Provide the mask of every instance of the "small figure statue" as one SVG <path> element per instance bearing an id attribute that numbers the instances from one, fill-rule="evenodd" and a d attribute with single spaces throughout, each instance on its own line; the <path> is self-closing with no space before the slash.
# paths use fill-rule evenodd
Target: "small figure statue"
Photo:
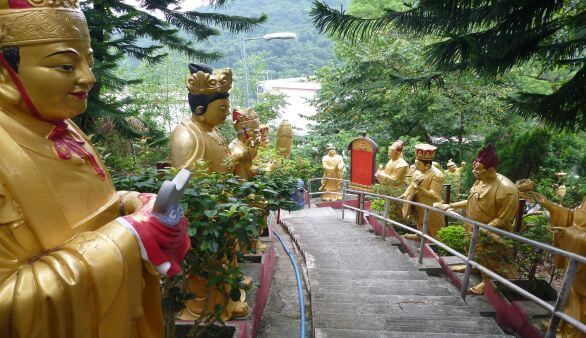
<path id="1" fill-rule="evenodd" d="M 266 124 L 261 124 L 259 127 L 260 132 L 261 136 L 260 147 L 264 148 L 268 148 L 269 146 L 269 126 Z"/>
<path id="2" fill-rule="evenodd" d="M 282 120 L 277 130 L 277 135 L 276 148 L 277 154 L 283 158 L 289 158 L 291 153 L 293 133 L 293 129 L 291 123 L 287 120 Z"/>
<path id="3" fill-rule="evenodd" d="M 230 111 L 229 91 L 232 85 L 232 73 L 231 69 L 214 70 L 205 64 L 189 64 L 189 70 L 191 75 L 187 77 L 188 99 L 192 114 L 191 119 L 185 120 L 174 129 L 170 138 L 170 159 L 173 167 L 193 170 L 196 162 L 203 160 L 208 162 L 210 172 L 232 172 L 232 167 L 229 162 L 230 156 L 227 142 L 220 132 L 217 127 L 224 123 Z"/>
<path id="4" fill-rule="evenodd" d="M 567 192 L 567 188 L 563 182 L 563 178 L 567 175 L 567 173 L 562 171 L 555 174 L 559 182 L 558 184 L 554 184 L 554 191 L 559 200 L 563 200 Z"/>
<path id="5" fill-rule="evenodd" d="M 538 193 L 533 192 L 531 198 L 534 202 L 538 203 L 550 212 L 550 224 L 554 226 L 551 230 L 554 234 L 554 245 L 564 250 L 575 253 L 582 256 L 586 256 L 586 198 L 583 198 L 582 203 L 576 208 L 572 210 L 561 206 L 552 202 L 542 195 Z M 586 267 L 582 264 L 578 264 L 577 270 L 567 302 L 564 309 L 565 313 L 575 318 L 583 323 L 586 322 Z M 585 338 L 586 334 L 576 329 L 567 323 L 562 321 L 560 328 L 563 337 L 576 338 Z M 556 265 L 561 268 L 565 268 L 568 260 L 556 255 Z"/>
<path id="6" fill-rule="evenodd" d="M 232 141 L 229 146 L 232 164 L 234 167 L 234 174 L 239 176 L 246 181 L 257 175 L 259 169 L 252 165 L 255 158 L 256 158 L 258 149 L 261 143 L 261 136 L 259 128 L 259 117 L 255 111 L 248 109 L 237 109 L 233 110 L 233 120 L 237 135 L 237 138 Z"/>
<path id="7" fill-rule="evenodd" d="M 516 186 L 506 177 L 496 172 L 498 165 L 498 158 L 493 145 L 489 144 L 479 152 L 473 164 L 473 174 L 476 180 L 470 191 L 468 200 L 447 204 L 438 203 L 433 205 L 443 210 L 456 209 L 466 209 L 466 215 L 473 220 L 508 231 L 512 231 L 512 224 L 516 214 L 519 196 Z M 476 250 L 476 261 L 506 278 L 514 278 L 514 270 L 510 261 L 513 255 L 512 246 L 497 234 L 481 230 Z M 469 289 L 471 293 L 480 295 L 484 293 L 486 283 L 489 279 L 487 275 L 482 275 L 483 281 L 479 284 Z M 466 225 L 467 231 L 471 235 L 472 226 Z"/>
<path id="8" fill-rule="evenodd" d="M 321 198 L 325 201 L 334 201 L 343 199 L 341 194 L 329 192 L 341 192 L 342 181 L 334 180 L 330 179 L 342 179 L 343 175 L 343 170 L 344 164 L 342 156 L 336 154 L 335 148 L 332 144 L 328 144 L 327 148 L 328 154 L 322 158 L 322 162 L 324 174 L 319 191 L 325 191 Z"/>
<path id="9" fill-rule="evenodd" d="M 390 187 L 393 189 L 403 188 L 405 183 L 405 176 L 408 170 L 409 166 L 402 156 L 403 142 L 399 140 L 389 146 L 388 151 L 389 160 L 384 169 L 380 168 L 375 175 L 378 181 L 382 184 Z"/>
<path id="10" fill-rule="evenodd" d="M 413 174 L 412 181 L 406 190 L 399 198 L 408 200 L 424 204 L 431 205 L 442 200 L 442 191 L 444 179 L 443 173 L 432 164 L 437 148 L 428 144 L 417 144 L 415 147 L 415 171 Z M 422 231 L 425 210 L 421 208 L 415 208 L 405 202 L 402 215 L 406 218 L 410 214 L 412 214 L 418 230 Z M 437 236 L 437 232 L 445 225 L 444 216 L 436 212 L 430 212 L 428 223 L 428 234 L 433 237 Z M 420 237 L 415 234 L 407 234 L 404 238 L 416 240 Z"/>
<path id="11" fill-rule="evenodd" d="M 160 222 L 152 211 L 156 195 L 131 192 L 116 192 L 109 174 L 89 139 L 70 119 L 86 111 L 88 95 L 96 80 L 92 72 L 93 59 L 87 22 L 76 1 L 0 1 L 0 161 L 0 337 L 160 337 L 164 336 L 160 289 L 161 274 L 171 276 L 181 271 L 180 262 L 190 246 L 184 217 L 176 225 Z"/>
<path id="12" fill-rule="evenodd" d="M 451 190 L 457 198 L 460 195 L 461 179 L 460 171 L 456 164 L 450 159 L 447 163 L 447 169 L 444 173 L 446 177 L 446 182 L 451 185 Z"/>

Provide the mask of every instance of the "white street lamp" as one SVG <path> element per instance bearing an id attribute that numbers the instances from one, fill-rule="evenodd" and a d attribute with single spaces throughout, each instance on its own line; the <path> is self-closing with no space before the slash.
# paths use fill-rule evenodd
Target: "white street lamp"
<path id="1" fill-rule="evenodd" d="M 278 39 L 283 40 L 296 39 L 297 35 L 291 32 L 277 32 L 265 34 L 261 37 L 249 38 L 244 38 L 244 36 L 241 36 L 241 61 L 243 66 L 245 91 L 246 105 L 248 107 L 250 106 L 249 95 L 248 75 L 248 71 L 246 61 L 246 54 L 245 41 L 254 40 L 264 40 L 266 41 Z"/>

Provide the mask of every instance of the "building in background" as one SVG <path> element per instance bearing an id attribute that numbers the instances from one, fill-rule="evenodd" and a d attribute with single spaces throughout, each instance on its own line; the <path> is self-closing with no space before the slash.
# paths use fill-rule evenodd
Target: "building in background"
<path id="1" fill-rule="evenodd" d="M 277 120 L 270 123 L 277 126 L 280 120 L 287 119 L 293 125 L 295 134 L 302 135 L 306 134 L 308 130 L 308 126 L 314 123 L 303 116 L 313 116 L 316 112 L 316 108 L 308 102 L 312 99 L 320 88 L 320 84 L 311 80 L 306 77 L 299 77 L 297 78 L 290 78 L 270 80 L 260 81 L 258 88 L 258 93 L 269 92 L 278 92 L 286 95 L 287 106 L 279 112 Z"/>

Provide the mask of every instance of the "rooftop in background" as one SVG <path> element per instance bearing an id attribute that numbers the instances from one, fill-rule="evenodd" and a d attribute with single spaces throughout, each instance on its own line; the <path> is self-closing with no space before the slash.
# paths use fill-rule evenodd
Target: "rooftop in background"
<path id="1" fill-rule="evenodd" d="M 316 112 L 316 108 L 308 102 L 315 96 L 315 94 L 322 86 L 318 83 L 313 81 L 306 77 L 297 77 L 295 78 L 290 78 L 260 81 L 258 89 L 259 93 L 267 91 L 274 91 L 282 93 L 286 95 L 286 100 L 288 104 L 278 115 L 277 121 L 270 123 L 274 125 L 278 125 L 278 121 L 285 119 L 289 120 L 293 126 L 295 134 L 302 135 L 306 134 L 308 130 L 308 125 L 313 123 L 302 116 L 313 116 Z"/>

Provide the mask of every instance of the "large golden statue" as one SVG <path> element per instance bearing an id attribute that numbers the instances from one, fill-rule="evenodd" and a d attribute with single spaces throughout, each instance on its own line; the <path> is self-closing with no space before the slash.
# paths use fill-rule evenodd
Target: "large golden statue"
<path id="1" fill-rule="evenodd" d="M 261 143 L 261 136 L 259 128 L 259 118 L 257 113 L 250 109 L 235 109 L 233 112 L 233 120 L 237 135 L 237 138 L 230 143 L 229 147 L 232 163 L 234 167 L 234 174 L 239 176 L 246 181 L 257 175 L 259 169 L 252 165 L 255 158 L 256 158 L 258 149 Z"/>
<path id="2" fill-rule="evenodd" d="M 399 198 L 401 198 L 428 205 L 432 205 L 442 200 L 442 191 L 444 179 L 444 175 L 439 169 L 432 165 L 432 161 L 435 156 L 437 147 L 427 144 L 417 144 L 415 147 L 415 171 L 413 174 L 412 181 L 406 190 Z M 422 208 L 417 208 L 405 203 L 402 216 L 407 217 L 408 213 L 412 215 L 418 230 L 422 231 L 425 210 Z M 428 234 L 436 238 L 437 232 L 445 225 L 444 216 L 435 212 L 430 212 L 428 223 Z M 415 234 L 407 234 L 404 238 L 411 239 L 417 239 L 420 237 Z"/>
<path id="3" fill-rule="evenodd" d="M 92 71 L 93 59 L 86 19 L 75 1 L 0 1 L 0 337 L 163 337 L 163 325 L 160 295 L 160 273 L 171 275 L 180 272 L 179 263 L 189 246 L 184 222 L 172 227 L 157 222 L 151 213 L 155 195 L 132 193 L 116 193 L 105 167 L 90 141 L 70 119 L 86 111 L 88 92 L 96 82 Z M 121 208 L 128 216 L 120 217 Z"/>
<path id="4" fill-rule="evenodd" d="M 277 130 L 276 151 L 278 155 L 284 158 L 289 158 L 291 153 L 293 133 L 293 128 L 290 122 L 285 119 L 280 124 Z"/>
<path id="5" fill-rule="evenodd" d="M 497 173 L 498 159 L 494 146 L 490 144 L 480 151 L 473 165 L 472 171 L 476 179 L 467 200 L 448 204 L 436 204 L 436 207 L 446 210 L 451 209 L 466 209 L 466 215 L 471 219 L 508 231 L 512 231 L 512 223 L 516 214 L 519 196 L 516 186 L 506 177 Z M 507 278 L 512 278 L 515 274 L 511 262 L 513 254 L 511 245 L 500 236 L 481 229 L 476 251 L 476 260 L 481 264 Z M 483 294 L 488 277 L 483 275 L 483 281 L 468 291 L 475 294 Z M 467 224 L 467 232 L 471 234 L 471 226 Z"/>
<path id="6" fill-rule="evenodd" d="M 321 186 L 319 190 L 324 192 L 322 195 L 322 199 L 326 201 L 334 201 L 342 199 L 342 195 L 337 193 L 341 192 L 342 182 L 335 179 L 342 179 L 343 170 L 344 164 L 342 156 L 336 154 L 335 148 L 332 144 L 328 144 L 327 148 L 328 154 L 322 158 L 322 162 L 324 173 Z"/>
<path id="7" fill-rule="evenodd" d="M 539 193 L 533 193 L 532 199 L 550 212 L 550 223 L 554 226 L 552 230 L 554 233 L 554 245 L 564 250 L 572 252 L 586 257 L 586 198 L 583 199 L 581 204 L 575 209 L 568 209 L 554 203 L 549 200 Z M 578 264 L 576 275 L 565 307 L 564 312 L 577 319 L 582 323 L 586 322 L 586 267 L 582 264 Z M 561 329 L 562 337 L 575 338 L 585 338 L 586 334 L 576 329 L 567 323 L 562 322 Z M 566 268 L 567 260 L 562 257 L 556 256 L 556 265 L 561 268 Z"/>
<path id="8" fill-rule="evenodd" d="M 402 156 L 403 142 L 399 140 L 389 146 L 388 151 L 389 160 L 384 168 L 385 169 L 379 168 L 375 175 L 377 179 L 380 183 L 393 189 L 404 188 L 406 174 L 409 168 L 408 163 L 404 160 Z"/>
<path id="9" fill-rule="evenodd" d="M 230 111 L 229 91 L 232 85 L 232 74 L 231 69 L 214 70 L 206 65 L 200 64 L 190 64 L 189 69 L 191 74 L 187 79 L 187 86 L 189 91 L 188 99 L 192 114 L 191 119 L 185 120 L 175 128 L 171 135 L 170 142 L 170 158 L 172 166 L 178 168 L 194 169 L 194 164 L 202 159 L 208 163 L 210 172 L 232 172 L 232 167 L 229 160 L 230 156 L 227 142 L 220 132 L 217 127 L 224 123 Z"/>

